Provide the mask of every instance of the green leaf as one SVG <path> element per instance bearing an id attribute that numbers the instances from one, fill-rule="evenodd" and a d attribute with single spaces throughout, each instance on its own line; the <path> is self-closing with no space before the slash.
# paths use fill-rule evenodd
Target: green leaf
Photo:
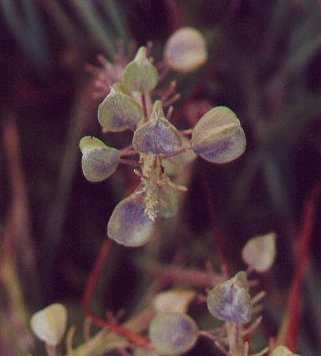
<path id="1" fill-rule="evenodd" d="M 200 67 L 206 62 L 207 58 L 207 50 L 205 41 L 201 33 L 195 29 L 190 27 L 185 27 L 178 30 L 171 35 L 166 44 L 164 54 L 166 60 L 172 69 L 178 72 L 186 73 L 191 72 L 196 70 Z"/>
<path id="2" fill-rule="evenodd" d="M 216 286 L 209 292 L 207 300 L 207 306 L 210 313 L 219 320 L 228 321 L 233 321 L 243 323 L 250 322 L 252 309 L 250 296 L 248 292 L 246 276 L 245 272 L 239 272 L 236 276 Z"/>
<path id="3" fill-rule="evenodd" d="M 113 212 L 108 223 L 107 230 L 108 236 L 120 244 L 130 247 L 136 247 L 144 245 L 150 240 L 154 227 L 153 221 L 149 218 L 145 212 L 145 206 L 143 202 L 143 195 L 136 192 L 118 203 Z"/>
<path id="4" fill-rule="evenodd" d="M 180 134 L 176 128 L 166 119 L 161 105 L 161 101 L 157 100 L 154 104 L 150 120 L 138 127 L 134 134 L 132 144 L 136 151 L 143 153 L 161 154 L 166 155 L 175 153 L 180 148 L 182 143 Z"/>
<path id="5" fill-rule="evenodd" d="M 146 47 L 141 47 L 138 51 L 134 60 L 129 63 L 126 67 L 123 73 L 123 82 L 128 92 L 132 92 L 136 91 L 144 93 L 150 91 L 156 87 L 158 80 L 158 74 L 157 70 L 149 60 L 146 56 Z"/>
<path id="6" fill-rule="evenodd" d="M 104 100 L 99 106 L 98 111 L 98 119 L 100 124 L 105 130 L 115 132 L 123 131 L 127 129 L 131 129 L 134 130 L 140 121 L 143 116 L 143 111 L 139 104 L 134 101 L 131 97 L 123 93 L 119 90 L 117 86 L 113 86 L 110 92 Z"/>
<path id="7" fill-rule="evenodd" d="M 233 111 L 226 107 L 221 106 L 212 109 L 202 116 L 194 128 L 192 135 L 192 147 L 193 151 L 199 154 L 204 159 L 213 163 L 227 163 L 239 157 L 244 152 L 246 144 L 246 140 L 244 132 L 237 117 Z"/>
<path id="8" fill-rule="evenodd" d="M 92 182 L 99 182 L 104 180 L 114 173 L 118 166 L 120 158 L 120 154 L 118 150 L 114 148 L 106 146 L 103 142 L 96 138 L 87 136 L 80 140 L 80 148 L 83 154 L 81 163 L 83 172 L 86 179 Z"/>
<path id="9" fill-rule="evenodd" d="M 164 312 L 156 315 L 150 324 L 149 329 L 149 335 L 154 349 L 162 355 L 177 355 L 188 351 L 194 346 L 197 340 L 199 331 L 195 321 L 187 315 L 182 313 L 168 312 L 169 313 Z"/>

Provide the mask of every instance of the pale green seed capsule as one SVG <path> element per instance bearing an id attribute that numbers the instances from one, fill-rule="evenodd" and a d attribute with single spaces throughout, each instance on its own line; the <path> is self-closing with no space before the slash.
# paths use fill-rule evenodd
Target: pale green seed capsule
<path id="1" fill-rule="evenodd" d="M 151 239 L 154 226 L 153 222 L 145 212 L 145 206 L 143 202 L 143 197 L 141 193 L 133 193 L 133 194 L 119 202 L 115 208 L 109 220 L 107 228 L 107 235 L 118 243 L 130 247 L 136 247 L 144 245 Z"/>
<path id="2" fill-rule="evenodd" d="M 120 159 L 120 153 L 117 149 L 110 147 L 106 146 L 103 142 L 93 137 L 88 136 L 83 138 L 80 142 L 80 148 L 83 154 L 82 159 L 82 167 L 83 173 L 87 180 L 94 182 L 99 182 L 104 180 L 114 173 L 118 166 Z"/>
<path id="3" fill-rule="evenodd" d="M 185 27 L 178 30 L 171 35 L 166 44 L 164 53 L 165 59 L 169 65 L 172 69 L 178 72 L 186 73 L 191 72 L 196 70 L 200 67 L 206 62 L 208 55 L 205 41 L 201 33 L 195 29 L 190 27 Z"/>
<path id="4" fill-rule="evenodd" d="M 143 153 L 149 153 L 167 155 L 172 154 L 179 150 L 182 144 L 181 137 L 177 129 L 166 118 L 162 108 L 161 103 L 158 99 L 154 104 L 150 119 L 149 121 L 142 125 L 135 131 L 132 143 L 136 151 Z"/>
<path id="5" fill-rule="evenodd" d="M 55 303 L 35 313 L 31 318 L 30 322 L 31 328 L 35 335 L 41 340 L 47 344 L 53 346 L 57 346 L 60 342 L 64 334 L 66 329 L 67 319 L 67 311 L 65 307 L 61 304 Z"/>
<path id="6" fill-rule="evenodd" d="M 244 280 L 244 272 L 240 272 L 234 277 L 216 286 L 209 292 L 207 300 L 207 306 L 210 313 L 219 320 L 228 321 L 233 321 L 242 323 L 246 323 L 250 321 L 252 308 L 251 303 L 251 299 L 246 286 L 246 280 Z"/>
<path id="7" fill-rule="evenodd" d="M 276 255 L 276 248 L 275 243 L 276 237 L 275 233 L 269 233 L 264 235 L 255 237 L 249 240 L 246 244 L 242 250 L 242 257 L 243 261 L 256 271 L 262 273 L 270 269 L 275 259 Z"/>
<path id="8" fill-rule="evenodd" d="M 299 356 L 301 355 L 291 352 L 287 347 L 280 345 L 282 346 L 277 346 L 273 351 L 271 355 L 272 356 Z"/>
<path id="9" fill-rule="evenodd" d="M 202 116 L 194 128 L 192 135 L 192 150 L 197 153 L 204 159 L 213 163 L 227 163 L 239 157 L 244 152 L 246 144 L 245 134 L 238 119 L 233 111 L 226 107 L 220 106 L 212 109 Z"/>
<path id="10" fill-rule="evenodd" d="M 106 131 L 117 132 L 123 131 L 127 129 L 134 130 L 143 116 L 143 111 L 139 104 L 134 101 L 131 97 L 123 93 L 116 88 L 118 87 L 113 87 L 110 92 L 104 100 L 99 106 L 98 111 L 98 119 L 100 124 Z"/>
<path id="11" fill-rule="evenodd" d="M 146 55 L 146 47 L 141 47 L 138 51 L 133 61 L 129 62 L 123 73 L 123 84 L 128 92 L 135 92 L 135 91 L 144 93 L 152 90 L 156 87 L 158 80 L 158 74 L 157 70 L 154 66 L 149 60 Z"/>
<path id="12" fill-rule="evenodd" d="M 154 349 L 162 355 L 178 355 L 188 351 L 194 346 L 197 340 L 199 331 L 195 322 L 192 318 L 185 314 L 171 312 L 173 313 L 160 313 L 155 316 L 150 325 L 149 330 L 149 335 Z"/>

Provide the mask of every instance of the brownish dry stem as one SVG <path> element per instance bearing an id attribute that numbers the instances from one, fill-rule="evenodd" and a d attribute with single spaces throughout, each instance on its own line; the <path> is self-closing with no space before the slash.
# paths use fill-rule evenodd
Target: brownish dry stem
<path id="1" fill-rule="evenodd" d="M 209 273 L 209 271 L 201 271 L 183 268 L 178 266 L 149 266 L 148 269 L 149 272 L 156 276 L 156 278 L 164 280 L 171 283 L 185 283 L 191 286 L 204 288 L 208 288 L 210 286 L 214 286 L 221 283 L 225 280 L 223 275 L 213 273 Z"/>
<path id="2" fill-rule="evenodd" d="M 16 252 L 19 256 L 22 266 L 26 270 L 34 273 L 35 261 L 35 251 L 31 237 L 29 206 L 27 192 L 27 188 L 23 171 L 21 157 L 21 152 L 19 136 L 15 118 L 12 114 L 8 114 L 7 116 L 3 121 L 3 143 L 6 157 L 10 191 L 11 191 L 11 201 L 7 215 L 7 225 L 13 240 L 15 246 Z"/>
<path id="3" fill-rule="evenodd" d="M 3 312 L 7 321 L 6 328 L 11 329 L 11 335 L 12 341 L 17 347 L 21 354 L 28 352 L 32 348 L 33 342 L 33 337 L 29 329 L 28 313 L 19 276 L 19 266 L 24 273 L 24 280 L 27 285 L 37 286 L 34 278 L 35 264 L 35 254 L 30 232 L 30 221 L 27 194 L 27 190 L 22 167 L 19 138 L 17 126 L 13 115 L 8 115 L 3 120 L 3 144 L 5 153 L 7 160 L 7 167 L 11 196 L 11 200 L 7 212 L 1 248 L 1 280 L 4 290 L 4 295 L 6 299 L 6 306 Z M 36 287 L 32 290 L 36 291 Z M 18 260 L 20 264 L 18 267 Z"/>

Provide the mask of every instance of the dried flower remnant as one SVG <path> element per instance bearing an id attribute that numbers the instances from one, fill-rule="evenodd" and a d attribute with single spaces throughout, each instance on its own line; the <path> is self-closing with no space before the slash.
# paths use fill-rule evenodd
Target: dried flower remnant
<path id="1" fill-rule="evenodd" d="M 36 336 L 47 344 L 53 346 L 57 346 L 60 342 L 64 334 L 66 329 L 67 319 L 67 311 L 65 307 L 61 304 L 55 303 L 35 313 L 31 318 L 30 322 L 31 328 Z"/>
<path id="2" fill-rule="evenodd" d="M 100 99 L 105 97 L 110 91 L 111 86 L 115 83 L 121 80 L 124 69 L 132 56 L 135 50 L 134 46 L 132 45 L 125 49 L 124 45 L 122 43 L 118 43 L 118 50 L 117 54 L 113 57 L 113 61 L 109 61 L 103 55 L 98 55 L 97 59 L 99 66 L 88 64 L 86 65 L 86 69 L 93 77 L 95 89 L 93 95 L 94 99 Z"/>
<path id="3" fill-rule="evenodd" d="M 252 269 L 258 272 L 262 273 L 270 269 L 275 259 L 276 253 L 276 248 L 275 243 L 276 237 L 275 233 L 269 233 L 262 236 L 255 237 L 249 240 L 244 247 L 242 251 L 242 257 L 243 261 L 249 265 Z"/>

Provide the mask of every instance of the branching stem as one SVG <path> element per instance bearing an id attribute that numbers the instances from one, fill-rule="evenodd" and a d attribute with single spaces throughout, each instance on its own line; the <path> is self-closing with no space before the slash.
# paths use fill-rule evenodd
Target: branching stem
<path id="1" fill-rule="evenodd" d="M 84 310 L 87 315 L 96 326 L 103 328 L 107 328 L 118 335 L 137 345 L 142 347 L 149 348 L 150 344 L 149 340 L 134 332 L 124 327 L 113 322 L 109 322 L 96 315 L 91 311 L 90 306 L 90 300 L 98 280 L 101 271 L 109 253 L 111 246 L 111 240 L 107 238 L 104 242 L 99 255 L 93 268 L 90 274 L 86 289 L 83 296 L 82 302 Z"/>

